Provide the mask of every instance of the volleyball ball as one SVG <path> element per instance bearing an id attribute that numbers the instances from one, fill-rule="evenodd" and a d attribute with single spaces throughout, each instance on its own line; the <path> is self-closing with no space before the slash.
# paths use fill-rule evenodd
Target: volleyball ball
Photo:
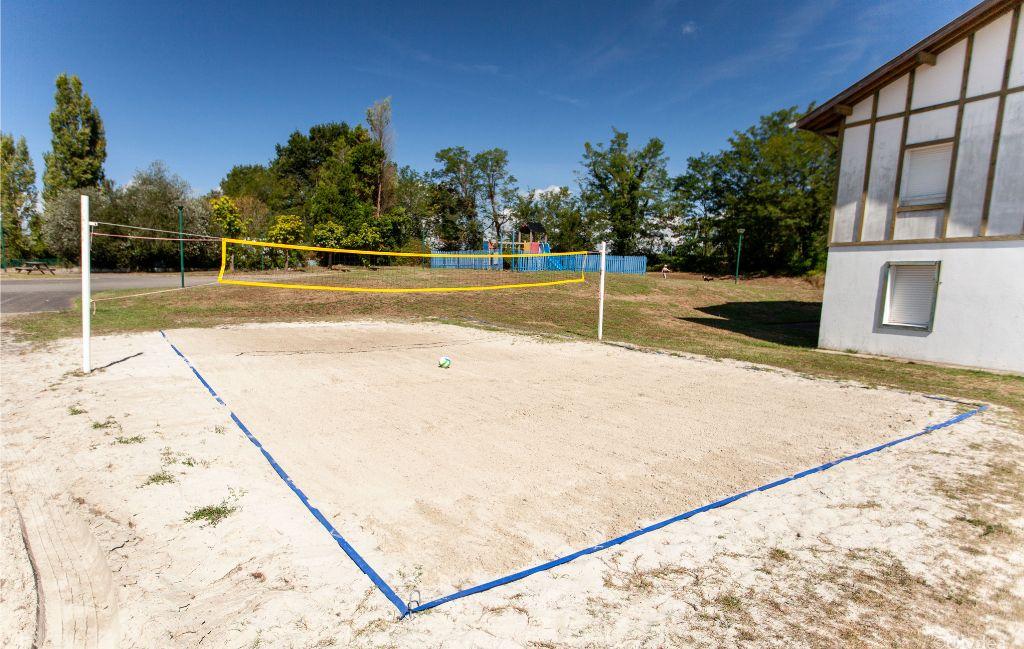
<path id="1" fill-rule="evenodd" d="M 439 359 L 438 366 L 445 369 L 450 368 L 452 362 L 450 358 L 446 356 L 444 356 Z"/>

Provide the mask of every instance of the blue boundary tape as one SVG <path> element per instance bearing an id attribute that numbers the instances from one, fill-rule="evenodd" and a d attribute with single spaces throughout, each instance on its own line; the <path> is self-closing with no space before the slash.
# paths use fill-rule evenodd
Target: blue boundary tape
<path id="1" fill-rule="evenodd" d="M 278 475 L 299 499 L 307 509 L 332 537 L 347 555 L 373 583 L 398 609 L 402 617 L 408 616 L 409 608 L 383 579 L 363 558 L 355 549 L 338 531 L 319 509 L 313 505 L 305 494 L 293 481 L 287 473 L 234 412 L 229 409 L 230 417 L 251 443 L 255 446 Z M 228 407 L 212 387 L 179 349 L 170 341 L 165 332 L 161 330 L 161 334 L 175 352 L 184 362 L 216 401 L 223 406 Z"/>
<path id="2" fill-rule="evenodd" d="M 973 410 L 956 416 L 938 424 L 928 426 L 923 430 L 841 458 L 795 474 L 705 505 L 601 543 L 522 571 L 465 589 L 411 608 L 410 613 L 421 612 L 448 602 L 482 592 L 498 586 L 519 580 L 538 572 L 548 570 L 583 556 L 601 551 L 637 537 L 705 512 L 722 507 L 754 493 L 766 491 L 782 485 L 828 469 L 839 464 L 863 457 L 957 423 L 987 409 L 987 406 L 979 406 Z"/>
<path id="3" fill-rule="evenodd" d="M 936 396 L 928 398 L 959 403 L 976 407 L 937 424 L 930 425 L 920 431 L 846 456 L 713 502 L 598 544 L 585 548 L 536 566 L 502 577 L 411 607 L 401 600 L 393 590 L 309 500 L 242 421 L 229 409 L 230 417 L 251 442 L 257 447 L 271 466 L 311 513 L 331 535 L 349 557 L 387 598 L 396 606 L 402 618 L 412 613 L 422 612 L 449 602 L 476 594 L 507 584 L 570 562 L 580 557 L 598 552 L 705 512 L 722 507 L 752 494 L 769 490 L 799 479 L 824 471 L 834 466 L 872 454 L 958 423 L 988 409 L 985 405 L 970 404 L 952 399 Z M 163 337 L 216 401 L 227 408 L 226 404 L 181 351 L 160 331 Z"/>

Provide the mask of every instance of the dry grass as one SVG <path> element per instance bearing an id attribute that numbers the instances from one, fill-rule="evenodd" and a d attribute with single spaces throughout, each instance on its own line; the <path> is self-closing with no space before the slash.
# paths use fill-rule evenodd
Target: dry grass
<path id="1" fill-rule="evenodd" d="M 762 278 L 743 281 L 737 285 L 729 281 L 704 282 L 698 277 L 678 272 L 663 280 L 660 276 L 609 276 L 605 328 L 606 339 L 645 347 L 734 359 L 785 368 L 821 377 L 856 380 L 871 385 L 880 385 L 1002 404 L 1024 414 L 1024 377 L 906 362 L 822 352 L 815 349 L 822 290 L 809 281 L 791 278 Z M 266 321 L 334 321 L 368 319 L 426 319 L 479 327 L 505 329 L 588 339 L 594 338 L 596 327 L 596 284 L 590 281 L 584 284 L 520 290 L 438 294 L 356 294 L 231 286 L 210 286 L 101 304 L 92 322 L 95 334 Z M 75 309 L 63 312 L 5 316 L 5 324 L 19 339 L 38 343 L 78 335 L 79 319 Z"/>
<path id="2" fill-rule="evenodd" d="M 769 559 L 775 562 L 780 562 L 787 561 L 792 559 L 792 555 L 784 549 L 778 548 L 772 548 L 767 555 Z"/>
<path id="3" fill-rule="evenodd" d="M 950 517 L 933 531 L 934 546 L 924 547 L 912 557 L 900 556 L 887 549 L 873 547 L 845 550 L 823 535 L 797 551 L 776 547 L 765 550 L 765 562 L 752 585 L 739 586 L 731 559 L 757 559 L 724 553 L 690 568 L 666 565 L 644 568 L 637 559 L 620 563 L 618 557 L 605 561 L 604 586 L 653 605 L 668 595 L 689 607 L 674 623 L 688 635 L 678 636 L 680 644 L 698 644 L 698 638 L 715 638 L 724 645 L 806 646 L 810 647 L 859 646 L 946 647 L 934 630 L 942 629 L 972 646 L 1002 646 L 1005 623 L 1024 616 L 1024 601 L 1006 585 L 993 581 L 984 566 L 1001 565 L 1020 548 L 1019 525 L 1010 523 L 1024 512 L 1024 471 L 1019 460 L 1024 456 L 1024 440 L 1015 434 L 997 447 L 979 448 L 981 465 L 978 471 L 965 471 L 935 486 L 937 494 L 948 499 Z M 911 560 L 932 566 L 921 573 L 908 567 Z M 884 506 L 869 500 L 857 508 L 876 509 Z M 597 611 L 609 609 L 603 600 L 595 603 Z"/>
<path id="4" fill-rule="evenodd" d="M 524 605 L 519 602 L 523 597 L 523 593 L 517 593 L 506 600 L 503 604 L 494 606 L 485 606 L 482 611 L 481 620 L 490 615 L 496 615 L 515 614 L 524 616 L 530 621 L 530 615 L 529 611 Z"/>
<path id="5" fill-rule="evenodd" d="M 692 572 L 683 567 L 664 564 L 651 568 L 643 569 L 638 566 L 641 557 L 637 556 L 628 567 L 622 568 L 615 564 L 606 564 L 607 568 L 603 576 L 603 583 L 606 588 L 632 593 L 651 593 L 663 582 L 670 580 L 677 580 L 684 577 L 688 579 L 692 577 Z"/>

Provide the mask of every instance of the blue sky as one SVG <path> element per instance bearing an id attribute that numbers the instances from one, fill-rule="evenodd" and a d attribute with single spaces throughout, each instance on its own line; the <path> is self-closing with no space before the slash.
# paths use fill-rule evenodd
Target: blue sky
<path id="1" fill-rule="evenodd" d="M 61 2 L 53 0 L 4 0 L 2 7 L 2 130 L 27 137 L 41 182 L 56 75 L 64 71 L 79 75 L 105 121 L 108 140 L 107 175 L 121 184 L 153 160 L 162 160 L 201 192 L 214 188 L 232 164 L 266 162 L 291 131 L 324 121 L 360 121 L 373 100 L 393 96 L 397 161 L 421 169 L 432 168 L 434 151 L 460 144 L 473 151 L 496 146 L 509 149 L 512 169 L 525 189 L 573 182 L 585 141 L 607 141 L 612 126 L 629 132 L 635 143 L 656 135 L 664 140 L 673 175 L 683 170 L 687 156 L 720 149 L 733 130 L 746 128 L 760 115 L 785 106 L 821 102 L 975 4 L 970 0 L 765 0 L 597 2 L 249 2 Z"/>

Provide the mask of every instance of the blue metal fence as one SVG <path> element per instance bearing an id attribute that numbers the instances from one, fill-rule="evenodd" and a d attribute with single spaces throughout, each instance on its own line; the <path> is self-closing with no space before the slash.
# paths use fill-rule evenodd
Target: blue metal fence
<path id="1" fill-rule="evenodd" d="M 645 274 L 647 265 L 647 257 L 640 255 L 632 256 L 606 255 L 606 273 L 629 274 Z M 584 270 L 589 273 L 599 272 L 600 268 L 600 254 L 592 254 L 587 256 L 585 263 Z"/>
<path id="2" fill-rule="evenodd" d="M 503 257 L 496 254 L 486 257 L 460 257 L 460 255 L 487 255 L 492 251 L 484 250 L 450 251 L 432 250 L 437 254 L 448 254 L 452 257 L 431 257 L 431 268 L 460 269 L 497 270 L 501 269 L 504 261 L 513 270 L 525 272 L 538 271 L 579 271 L 581 265 L 584 272 L 595 273 L 600 271 L 600 254 L 541 257 Z M 606 272 L 621 274 L 642 274 L 646 272 L 647 260 L 645 256 L 630 256 L 606 255 Z"/>

